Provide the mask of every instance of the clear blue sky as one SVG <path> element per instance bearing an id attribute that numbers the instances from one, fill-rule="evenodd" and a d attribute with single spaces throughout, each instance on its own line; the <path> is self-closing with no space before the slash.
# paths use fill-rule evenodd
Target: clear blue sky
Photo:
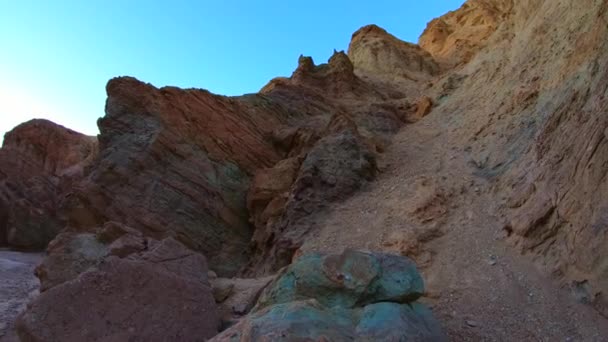
<path id="1" fill-rule="evenodd" d="M 298 1 L 278 0 L 243 1 L 227 0 L 206 1 L 108 0 L 0 0 L 0 135 L 20 122 L 36 117 L 43 117 L 88 134 L 97 134 L 96 119 L 104 115 L 105 85 L 108 79 L 121 75 L 129 75 L 158 86 L 169 85 L 204 88 L 219 94 L 232 95 L 255 92 L 275 76 L 289 76 L 297 64 L 299 54 L 312 55 L 316 63 L 325 62 L 334 49 L 346 50 L 352 33 L 361 26 L 372 23 L 377 24 L 402 39 L 415 42 L 429 20 L 461 5 L 464 0 L 396 1 L 380 0 L 368 2 L 317 0 Z"/>

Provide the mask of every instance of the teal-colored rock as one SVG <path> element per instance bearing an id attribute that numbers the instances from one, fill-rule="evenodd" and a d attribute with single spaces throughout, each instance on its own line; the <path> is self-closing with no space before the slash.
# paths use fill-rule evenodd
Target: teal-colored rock
<path id="1" fill-rule="evenodd" d="M 391 254 L 366 252 L 348 250 L 338 255 L 330 255 L 312 254 L 301 257 L 294 264 L 290 265 L 262 295 L 255 310 L 271 305 L 314 298 L 324 305 L 330 307 L 336 306 L 350 308 L 376 302 L 387 301 L 405 303 L 413 301 L 421 296 L 424 291 L 423 281 L 413 262 L 405 257 Z"/>
<path id="2" fill-rule="evenodd" d="M 213 338 L 214 342 L 238 342 L 271 341 L 287 342 L 300 341 L 320 341 L 335 342 L 344 341 L 367 342 L 385 341 L 390 342 L 416 342 L 423 341 L 436 342 L 447 341 L 439 325 L 428 309 L 419 304 L 404 304 L 384 302 L 372 304 L 356 309 L 347 309 L 339 307 L 330 308 L 325 307 L 314 299 L 304 300 L 270 306 L 250 315 L 242 320 L 236 325 Z"/>
<path id="3" fill-rule="evenodd" d="M 362 313 L 358 324 L 356 328 L 356 341 L 404 341 L 445 341 L 445 337 L 442 333 L 439 323 L 434 318 L 430 310 L 423 305 L 418 303 L 410 304 L 402 304 L 385 302 L 368 305 L 362 309 Z"/>
<path id="4" fill-rule="evenodd" d="M 296 262 L 281 271 L 274 282 L 266 288 L 252 312 L 237 324 L 213 338 L 214 342 L 293 341 L 350 341 L 361 342 L 384 341 L 446 341 L 440 327 L 429 309 L 414 301 L 424 293 L 423 281 L 413 262 L 407 258 L 390 254 L 350 250 L 338 255 L 309 254 L 299 258 Z"/>
<path id="5" fill-rule="evenodd" d="M 415 263 L 408 258 L 396 255 L 383 253 L 375 253 L 374 255 L 380 266 L 381 274 L 372 283 L 365 294 L 364 303 L 370 303 L 383 302 L 387 301 L 401 303 L 409 303 L 414 301 L 424 294 L 424 284 L 423 279 L 417 270 Z"/>

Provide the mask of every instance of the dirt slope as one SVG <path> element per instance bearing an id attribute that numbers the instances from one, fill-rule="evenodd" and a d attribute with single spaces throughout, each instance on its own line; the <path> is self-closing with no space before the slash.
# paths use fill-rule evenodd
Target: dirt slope
<path id="1" fill-rule="evenodd" d="M 605 131 L 608 126 L 605 96 L 608 85 L 606 58 L 607 5 L 605 1 L 492 1 L 468 1 L 463 8 L 433 22 L 421 38 L 421 45 L 445 66 L 459 65 L 431 81 L 433 85 L 424 93 L 436 103 L 431 113 L 419 123 L 405 127 L 399 132 L 385 155 L 386 168 L 377 182 L 330 212 L 317 215 L 316 236 L 308 240 L 300 252 L 337 249 L 346 247 L 397 250 L 416 259 L 424 271 L 430 290 L 429 297 L 454 340 L 568 340 L 601 341 L 608 335 L 608 322 L 602 315 L 606 315 L 606 226 L 606 177 L 608 150 Z M 464 50 L 455 43 L 463 44 L 467 39 L 475 39 L 476 44 L 465 44 L 468 49 L 466 59 L 458 54 Z M 450 28 L 441 34 L 435 26 L 442 22 Z"/>

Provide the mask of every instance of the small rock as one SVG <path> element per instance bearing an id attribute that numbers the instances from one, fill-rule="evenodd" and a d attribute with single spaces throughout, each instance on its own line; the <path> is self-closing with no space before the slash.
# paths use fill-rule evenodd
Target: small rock
<path id="1" fill-rule="evenodd" d="M 471 320 L 466 320 L 466 324 L 470 327 L 477 327 L 478 325 L 479 324 L 475 321 Z"/>
<path id="2" fill-rule="evenodd" d="M 217 303 L 221 303 L 227 299 L 233 292 L 234 286 L 234 281 L 230 279 L 222 278 L 217 278 L 210 281 L 212 287 L 212 291 L 214 298 Z"/>
<path id="3" fill-rule="evenodd" d="M 238 315 L 243 315 L 247 313 L 248 312 L 248 308 L 246 304 L 240 303 L 242 304 L 240 304 L 233 306 L 232 310 L 233 312 L 234 313 Z"/>
<path id="4" fill-rule="evenodd" d="M 493 266 L 497 264 L 497 257 L 494 255 L 490 255 L 490 261 L 489 259 L 488 263 Z"/>

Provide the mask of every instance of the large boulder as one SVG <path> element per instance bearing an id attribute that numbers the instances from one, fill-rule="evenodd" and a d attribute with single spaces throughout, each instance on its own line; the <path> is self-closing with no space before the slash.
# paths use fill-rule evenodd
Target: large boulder
<path id="1" fill-rule="evenodd" d="M 445 341 L 444 334 L 428 309 L 415 301 L 424 291 L 423 282 L 412 261 L 404 257 L 389 254 L 353 251 L 347 251 L 339 255 L 327 255 L 313 254 L 304 256 L 282 271 L 274 282 L 266 288 L 251 313 L 234 326 L 215 337 L 212 341 L 259 341 L 263 340 L 282 341 L 306 340 L 321 341 Z"/>
<path id="2" fill-rule="evenodd" d="M 187 249 L 180 243 L 170 238 L 154 244 L 147 251 L 121 259 L 115 256 L 108 257 L 76 278 L 50 288 L 35 299 L 18 319 L 16 325 L 21 341 L 164 341 L 170 340 L 191 341 L 203 341 L 215 335 L 219 328 L 218 312 L 207 277 L 207 263 L 202 255 Z"/>
<path id="3" fill-rule="evenodd" d="M 333 255 L 310 254 L 301 257 L 290 266 L 283 270 L 280 277 L 266 289 L 257 304 L 256 309 L 306 298 L 315 299 L 320 303 L 329 307 L 339 306 L 346 308 L 352 308 L 372 303 L 385 301 L 389 302 L 404 303 L 412 302 L 421 296 L 424 291 L 423 281 L 414 263 L 407 258 L 391 254 L 364 252 L 348 250 L 341 254 Z"/>

